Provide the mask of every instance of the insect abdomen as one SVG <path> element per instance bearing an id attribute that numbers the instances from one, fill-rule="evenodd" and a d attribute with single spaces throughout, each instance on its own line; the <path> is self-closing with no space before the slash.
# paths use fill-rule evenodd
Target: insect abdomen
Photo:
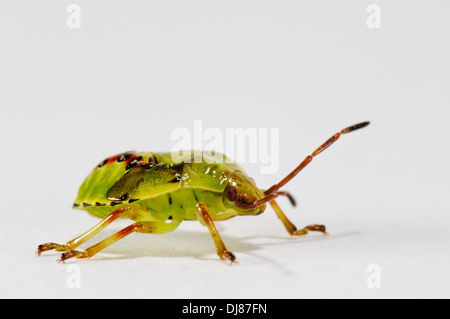
<path id="1" fill-rule="evenodd" d="M 107 205 L 111 206 L 111 201 L 108 200 L 106 195 L 110 188 L 125 174 L 139 164 L 146 163 L 150 161 L 154 162 L 155 158 L 154 153 L 145 153 L 128 152 L 119 154 L 106 159 L 97 165 L 94 169 L 84 181 L 79 190 L 77 198 L 74 203 L 74 207 L 81 206 L 79 208 L 91 206 L 100 206 Z M 116 205 L 112 202 L 112 206 Z"/>

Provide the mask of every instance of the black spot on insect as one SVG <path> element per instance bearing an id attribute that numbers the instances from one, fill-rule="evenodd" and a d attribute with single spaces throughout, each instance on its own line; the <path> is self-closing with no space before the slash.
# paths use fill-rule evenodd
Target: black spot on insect
<path id="1" fill-rule="evenodd" d="M 84 207 L 88 207 L 93 206 L 91 204 L 87 203 L 82 203 L 83 208 Z"/>
<path id="2" fill-rule="evenodd" d="M 135 158 L 126 166 L 126 170 L 128 170 L 135 167 L 138 164 L 142 161 L 142 156 L 140 156 Z"/>
<path id="3" fill-rule="evenodd" d="M 73 208 L 76 208 L 80 206 L 79 204 L 74 203 L 73 206 Z"/>
<path id="4" fill-rule="evenodd" d="M 129 194 L 126 194 L 122 195 L 119 199 L 119 201 L 124 201 L 128 199 L 129 198 Z"/>
<path id="5" fill-rule="evenodd" d="M 95 206 L 105 206 L 105 204 L 97 202 L 95 202 Z"/>
<path id="6" fill-rule="evenodd" d="M 155 156 L 153 155 L 151 155 L 148 160 L 146 164 L 150 164 L 153 165 L 153 166 L 158 164 L 158 161 L 157 161 Z"/>
<path id="7" fill-rule="evenodd" d="M 99 164 L 98 165 L 97 167 L 99 168 L 103 166 L 108 162 L 109 158 L 106 159 Z"/>
<path id="8" fill-rule="evenodd" d="M 132 203 L 136 201 L 139 201 L 139 199 L 131 199 L 127 201 L 129 202 L 127 203 Z"/>
<path id="9" fill-rule="evenodd" d="M 167 220 L 164 222 L 168 224 L 172 223 L 172 216 L 169 216 Z"/>
<path id="10" fill-rule="evenodd" d="M 169 205 L 172 205 L 173 201 L 172 198 L 170 194 L 168 194 L 168 199 Z"/>
<path id="11" fill-rule="evenodd" d="M 128 160 L 134 153 L 135 152 L 125 152 L 127 153 L 123 153 L 118 156 L 117 161 L 118 162 L 120 162 Z"/>
<path id="12" fill-rule="evenodd" d="M 196 201 L 196 202 L 200 202 L 199 201 L 195 191 L 193 191 L 194 197 Z"/>
<path id="13" fill-rule="evenodd" d="M 122 204 L 123 203 L 117 202 L 112 202 L 111 201 L 110 206 L 114 206 Z"/>

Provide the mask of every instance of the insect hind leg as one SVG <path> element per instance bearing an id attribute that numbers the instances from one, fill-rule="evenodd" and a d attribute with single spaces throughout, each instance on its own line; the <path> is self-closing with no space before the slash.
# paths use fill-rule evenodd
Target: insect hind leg
<path id="1" fill-rule="evenodd" d="M 130 225 L 109 237 L 98 243 L 90 247 L 83 251 L 69 250 L 62 254 L 60 259 L 58 261 L 64 261 L 68 259 L 73 257 L 78 258 L 89 258 L 95 255 L 100 251 L 118 241 L 128 235 L 134 232 L 143 233 L 161 234 L 170 232 L 178 227 L 179 223 L 175 222 L 167 223 L 163 222 L 141 221 Z"/>
<path id="2" fill-rule="evenodd" d="M 61 251 L 65 251 L 72 250 L 88 240 L 101 231 L 110 224 L 114 221 L 120 217 L 126 216 L 130 213 L 130 209 L 127 207 L 121 207 L 110 214 L 95 226 L 86 232 L 72 240 L 63 245 L 55 243 L 47 243 L 39 245 L 36 252 L 40 256 L 42 252 L 52 250 Z"/>

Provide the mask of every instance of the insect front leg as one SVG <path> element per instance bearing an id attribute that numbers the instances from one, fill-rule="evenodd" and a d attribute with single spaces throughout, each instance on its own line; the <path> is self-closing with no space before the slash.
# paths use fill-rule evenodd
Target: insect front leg
<path id="1" fill-rule="evenodd" d="M 128 207 L 121 207 L 113 212 L 101 221 L 95 226 L 80 236 L 62 245 L 54 243 L 48 243 L 39 245 L 36 253 L 40 256 L 42 252 L 50 250 L 63 251 L 73 250 L 74 249 L 98 233 L 118 218 L 127 215 L 128 211 Z"/>
<path id="2" fill-rule="evenodd" d="M 227 260 L 227 259 L 233 263 L 237 262 L 234 254 L 228 251 L 219 234 L 207 209 L 206 205 L 203 203 L 198 203 L 196 207 L 198 216 L 205 224 L 209 230 L 215 244 L 217 253 L 221 260 Z"/>
<path id="3" fill-rule="evenodd" d="M 327 234 L 325 225 L 311 225 L 299 230 L 296 227 L 285 215 L 275 200 L 271 200 L 270 203 L 275 212 L 278 217 L 282 222 L 288 232 L 291 236 L 302 236 L 308 234 L 309 231 L 318 231 Z"/>

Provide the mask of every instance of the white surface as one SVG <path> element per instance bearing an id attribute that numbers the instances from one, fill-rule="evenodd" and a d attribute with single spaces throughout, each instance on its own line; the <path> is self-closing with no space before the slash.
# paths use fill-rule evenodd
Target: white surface
<path id="1" fill-rule="evenodd" d="M 0 112 L 0 203 L 0 297 L 85 297 L 210 298 L 407 297 L 450 297 L 449 253 L 450 231 L 448 126 L 450 57 L 448 3 L 444 1 L 378 1 L 382 15 L 382 29 L 374 30 L 366 28 L 368 2 L 328 1 L 287 1 L 277 4 L 249 1 L 223 2 L 197 1 L 192 3 L 163 1 L 124 3 L 78 1 L 82 11 L 82 28 L 76 31 L 65 27 L 67 2 L 51 1 L 44 2 L 4 2 L 0 6 Z M 212 241 L 206 229 L 196 223 L 183 223 L 175 232 L 165 235 L 131 235 L 91 259 L 57 263 L 58 254 L 33 255 L 37 245 L 48 241 L 65 242 L 96 224 L 97 220 L 70 207 L 86 174 L 106 156 L 133 149 L 157 151 L 170 150 L 174 143 L 169 136 L 175 127 L 193 128 L 193 120 L 202 118 L 204 127 L 280 128 L 280 170 L 274 175 L 259 175 L 258 165 L 243 164 L 263 189 L 280 180 L 317 146 L 344 126 L 371 119 L 372 126 L 347 136 L 321 155 L 287 187 L 301 203 L 293 210 L 285 199 L 279 200 L 287 215 L 299 227 L 314 223 L 326 223 L 331 235 L 290 238 L 270 208 L 263 216 L 240 218 L 217 224 L 227 247 L 236 254 L 240 264 L 231 266 L 217 259 Z M 369 289 L 367 267 L 374 264 L 381 268 L 381 289 Z M 68 265 L 79 265 L 81 288 L 68 288 Z M 108 236 L 128 223 L 122 221 L 103 232 Z"/>

